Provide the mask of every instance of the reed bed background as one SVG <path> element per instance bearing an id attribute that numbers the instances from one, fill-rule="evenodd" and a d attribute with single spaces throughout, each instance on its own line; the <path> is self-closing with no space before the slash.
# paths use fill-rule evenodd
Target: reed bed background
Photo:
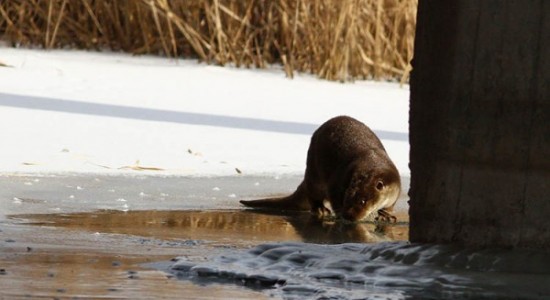
<path id="1" fill-rule="evenodd" d="M 357 79 L 389 79 L 404 82 L 408 81 L 413 50 L 417 0 L 125 0 L 0 0 L 0 39 L 10 42 L 17 46 L 40 46 L 46 48 L 69 48 L 122 51 L 137 54 L 157 54 L 172 57 L 197 58 L 208 63 L 263 68 L 271 64 L 280 63 L 290 78 L 296 72 L 308 72 L 329 80 L 347 81 Z"/>

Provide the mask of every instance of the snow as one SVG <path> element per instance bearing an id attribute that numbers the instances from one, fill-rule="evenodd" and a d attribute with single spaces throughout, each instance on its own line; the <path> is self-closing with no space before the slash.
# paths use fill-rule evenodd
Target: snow
<path id="1" fill-rule="evenodd" d="M 336 115 L 349 115 L 362 121 L 377 133 L 403 176 L 408 177 L 408 106 L 409 90 L 407 85 L 366 81 L 342 84 L 320 80 L 308 75 L 299 75 L 291 81 L 275 66 L 268 70 L 246 69 L 212 66 L 192 60 L 179 60 L 145 56 L 137 57 L 124 54 L 60 50 L 50 51 L 0 47 L 0 61 L 12 67 L 0 67 L 0 167 L 0 174 L 64 173 L 151 174 L 193 176 L 220 176 L 241 173 L 245 175 L 280 174 L 302 174 L 305 168 L 305 159 L 311 133 L 323 122 Z"/>

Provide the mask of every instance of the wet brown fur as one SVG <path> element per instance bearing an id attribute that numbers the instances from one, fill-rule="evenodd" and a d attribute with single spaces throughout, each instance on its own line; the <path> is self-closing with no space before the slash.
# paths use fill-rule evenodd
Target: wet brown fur
<path id="1" fill-rule="evenodd" d="M 255 200 L 242 200 L 241 203 L 250 207 L 283 210 L 309 210 L 318 215 L 323 216 L 331 213 L 329 207 L 325 206 L 325 201 L 330 202 L 330 207 L 335 214 L 349 220 L 355 221 L 363 219 L 373 212 L 378 212 L 378 216 L 386 220 L 395 220 L 391 213 L 400 191 L 400 179 L 398 171 L 388 156 L 380 140 L 367 126 L 359 121 L 347 116 L 339 116 L 329 120 L 319 127 L 312 136 L 308 152 L 304 179 L 295 192 L 287 197 Z"/>

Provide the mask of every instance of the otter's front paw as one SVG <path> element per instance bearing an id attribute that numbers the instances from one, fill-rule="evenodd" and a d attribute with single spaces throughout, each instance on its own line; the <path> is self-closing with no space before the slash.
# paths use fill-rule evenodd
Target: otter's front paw
<path id="1" fill-rule="evenodd" d="M 320 206 L 312 209 L 312 213 L 316 216 L 320 218 L 330 217 L 332 214 L 331 210 L 327 208 L 324 206 Z"/>
<path id="2" fill-rule="evenodd" d="M 387 211 L 383 209 L 379 210 L 378 211 L 378 215 L 375 219 L 375 221 L 380 222 L 395 223 L 397 222 L 397 218 L 394 215 Z"/>

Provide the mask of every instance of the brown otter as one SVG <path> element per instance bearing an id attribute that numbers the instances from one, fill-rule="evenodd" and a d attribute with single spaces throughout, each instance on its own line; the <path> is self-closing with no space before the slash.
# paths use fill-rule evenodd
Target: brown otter
<path id="1" fill-rule="evenodd" d="M 295 192 L 288 197 L 253 200 L 240 200 L 243 205 L 258 208 L 268 208 L 284 210 L 309 210 L 315 214 L 323 216 L 331 213 L 331 209 L 336 215 L 348 220 L 357 221 L 364 219 L 374 212 L 378 212 L 378 218 L 387 221 L 396 221 L 391 212 L 400 192 L 400 177 L 397 169 L 388 156 L 380 140 L 366 125 L 355 119 L 347 116 L 339 116 L 328 120 L 313 133 L 307 155 L 306 169 L 304 179 Z M 324 205 L 330 203 L 330 208 Z"/>

